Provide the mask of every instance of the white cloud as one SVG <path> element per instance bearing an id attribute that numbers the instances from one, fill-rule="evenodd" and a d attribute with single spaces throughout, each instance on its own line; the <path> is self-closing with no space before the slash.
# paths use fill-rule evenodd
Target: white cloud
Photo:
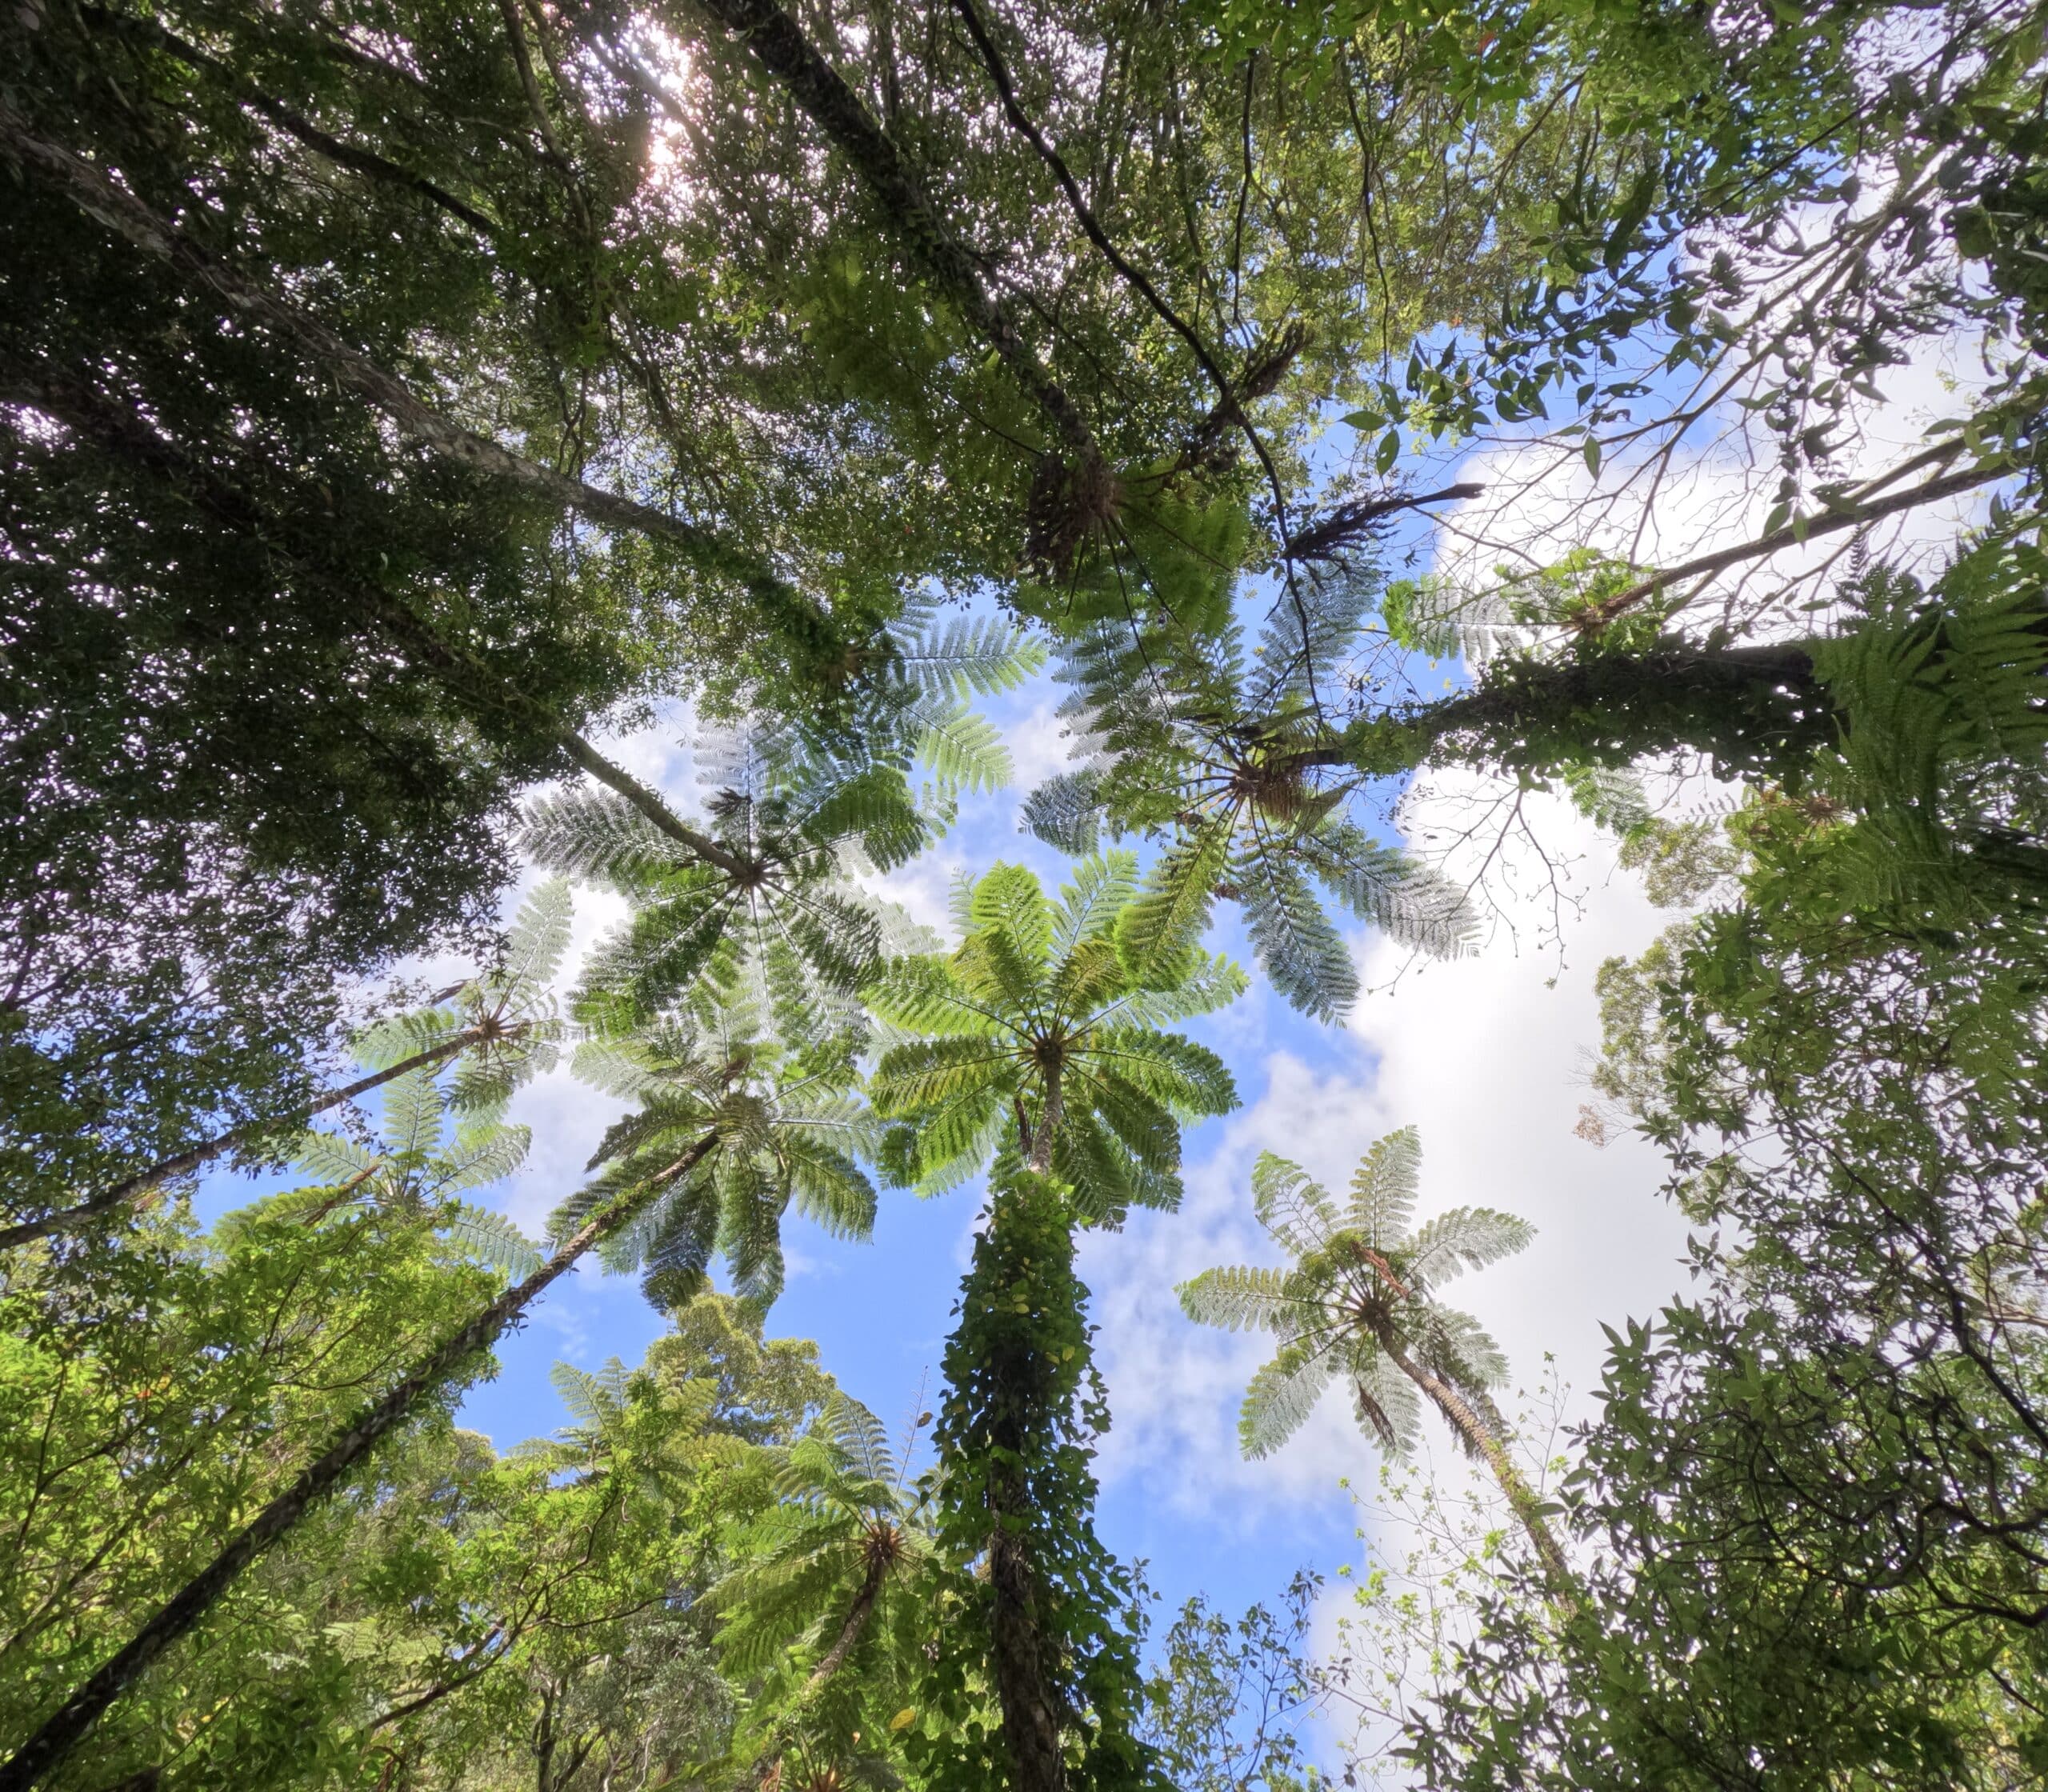
<path id="1" fill-rule="evenodd" d="M 1004 738 L 1013 762 L 1013 784 L 1021 797 L 1053 775 L 1073 769 L 1067 722 L 1057 714 L 1057 698 L 1038 704 L 1006 727 Z"/>

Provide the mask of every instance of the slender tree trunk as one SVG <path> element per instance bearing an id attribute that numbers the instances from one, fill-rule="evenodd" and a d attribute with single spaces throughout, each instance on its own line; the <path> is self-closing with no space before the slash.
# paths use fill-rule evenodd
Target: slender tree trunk
<path id="1" fill-rule="evenodd" d="M 1474 1455 L 1486 1462 L 1534 1546 L 1556 1600 L 1566 1606 L 1574 1602 L 1576 1578 L 1541 1509 L 1539 1501 L 1506 1450 L 1497 1427 L 1485 1419 L 1460 1391 L 1384 1338 L 1380 1342 L 1390 1358 L 1436 1406 Z"/>
<path id="2" fill-rule="evenodd" d="M 888 1571 L 889 1562 L 878 1555 L 870 1560 L 855 1598 L 833 1644 L 807 1678 L 797 1701 L 747 1766 L 740 1782 L 741 1792 L 755 1792 L 755 1789 L 780 1785 L 786 1745 L 798 1712 L 838 1674 L 869 1622 Z"/>
<path id="3" fill-rule="evenodd" d="M 1064 1114 L 1060 1072 L 1055 1067 L 1046 1073 L 1044 1098 L 1038 1123 L 1031 1135 L 1028 1158 L 1030 1169 L 1040 1175 L 1051 1174 L 1054 1139 Z"/>
<path id="4" fill-rule="evenodd" d="M 1012 1469 L 996 1468 L 990 1472 L 990 1503 L 998 1522 L 990 1540 L 990 1577 L 994 1598 L 992 1653 L 1004 1738 L 1016 1774 L 1017 1792 L 1064 1792 L 1066 1783 L 1058 1704 L 1053 1694 L 1038 1614 L 1038 1578 L 1027 1545 L 1001 1521 L 1006 1516 L 1021 1515 L 1026 1498 L 1019 1475 Z"/>
<path id="5" fill-rule="evenodd" d="M 377 1445 L 454 1379 L 547 1288 L 590 1250 L 632 1218 L 653 1193 L 692 1170 L 713 1148 L 718 1135 L 709 1132 L 674 1163 L 601 1209 L 538 1269 L 444 1338 L 398 1382 L 340 1430 L 326 1449 L 68 1698 L 0 1769 L 0 1792 L 26 1792 L 60 1766 L 110 1705 L 123 1695 L 166 1650 L 198 1622 L 248 1566 L 281 1538 L 363 1462 Z"/>
<path id="6" fill-rule="evenodd" d="M 833 1645 L 806 1679 L 802 1696 L 807 1698 L 814 1694 L 838 1672 L 865 1630 L 877 1602 L 890 1566 L 887 1558 L 878 1552 L 871 1556 L 861 1585 Z"/>
<path id="7" fill-rule="evenodd" d="M 472 1026 L 438 1046 L 414 1054 L 396 1064 L 320 1095 L 316 1100 L 283 1118 L 250 1121 L 141 1170 L 78 1204 L 38 1219 L 0 1229 L 0 1250 L 78 1228 L 134 1203 L 171 1178 L 186 1174 L 277 1126 L 294 1120 L 302 1122 L 414 1070 L 442 1062 L 482 1037 L 482 1030 Z"/>

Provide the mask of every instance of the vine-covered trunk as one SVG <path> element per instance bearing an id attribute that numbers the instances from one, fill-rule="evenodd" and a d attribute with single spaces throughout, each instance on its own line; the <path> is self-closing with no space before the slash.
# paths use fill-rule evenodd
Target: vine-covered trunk
<path id="1" fill-rule="evenodd" d="M 1564 1553 L 1541 1509 L 1540 1502 L 1506 1450 L 1498 1427 L 1488 1422 L 1460 1391 L 1392 1344 L 1382 1340 L 1390 1359 L 1418 1386 L 1458 1433 L 1471 1454 L 1487 1464 L 1534 1548 L 1555 1598 L 1563 1604 L 1572 1602 L 1576 1582 Z"/>
<path id="2" fill-rule="evenodd" d="M 708 1134 L 664 1171 L 614 1198 L 559 1247 L 546 1262 L 443 1339 L 407 1375 L 342 1429 L 322 1452 L 103 1665 L 0 1768 L 0 1792 L 26 1792 L 61 1766 L 103 1713 L 175 1642 L 198 1623 L 248 1566 L 291 1530 L 366 1458 L 379 1442 L 414 1416 L 430 1398 L 443 1390 L 555 1280 L 636 1214 L 655 1191 L 694 1168 L 716 1144 L 716 1134 Z"/>
<path id="3" fill-rule="evenodd" d="M 1059 1706 L 1046 1654 L 1042 1589 L 1029 1542 L 1033 1515 L 1025 1463 L 1042 1451 L 1053 1427 L 1050 1378 L 1028 1336 L 1006 1330 L 989 1366 L 998 1398 L 990 1427 L 988 1565 L 993 1600 L 991 1641 L 994 1678 L 1018 1792 L 1065 1792 Z M 1002 1265 L 1013 1254 L 1007 1223 L 1017 1215 L 1022 1191 L 999 1191 L 992 1198 L 989 1241 L 992 1263 Z M 1046 1102 L 1033 1142 L 1032 1166 L 1042 1174 L 1049 1170 L 1059 1096 L 1057 1074 L 1049 1078 Z M 1009 1298 L 1011 1289 L 990 1290 L 994 1298 Z"/>
<path id="4" fill-rule="evenodd" d="M 482 1028 L 471 1027 L 451 1036 L 448 1040 L 343 1086 L 326 1092 L 283 1118 L 249 1122 L 130 1175 L 84 1202 L 38 1219 L 0 1229 L 0 1250 L 79 1228 L 135 1202 L 169 1179 L 192 1172 L 238 1146 L 288 1121 L 304 1122 L 413 1071 L 440 1063 L 484 1037 Z"/>

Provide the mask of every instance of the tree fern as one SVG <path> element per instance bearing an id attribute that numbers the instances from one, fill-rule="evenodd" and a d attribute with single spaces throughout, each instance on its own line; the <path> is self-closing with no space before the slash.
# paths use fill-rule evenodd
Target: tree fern
<path id="1" fill-rule="evenodd" d="M 1277 1338 L 1275 1354 L 1252 1378 L 1240 1414 L 1240 1438 L 1247 1456 L 1268 1455 L 1300 1428 L 1328 1386 L 1340 1378 L 1349 1385 L 1358 1425 L 1385 1452 L 1398 1457 L 1414 1447 L 1421 1408 L 1433 1406 L 1451 1426 L 1458 1444 L 1494 1474 L 1561 1597 L 1569 1597 L 1570 1570 L 1537 1500 L 1506 1450 L 1506 1430 L 1489 1391 L 1507 1377 L 1506 1358 L 1474 1318 L 1439 1302 L 1433 1289 L 1458 1274 L 1523 1248 L 1534 1234 L 1525 1222 L 1491 1209 L 1457 1207 L 1414 1227 L 1420 1148 L 1410 1128 L 1379 1139 L 1358 1166 L 1347 1205 L 1341 1206 L 1296 1164 L 1265 1153 L 1253 1171 L 1255 1212 L 1262 1224 L 1292 1260 L 1286 1268 L 1209 1270 L 1179 1288 L 1182 1307 L 1193 1319 L 1231 1330 L 1264 1329 Z"/>
<path id="2" fill-rule="evenodd" d="M 1325 905 L 1331 901 L 1407 946 L 1439 956 L 1468 950 L 1475 923 L 1462 892 L 1392 847 L 1372 842 L 1350 815 L 1369 792 L 1366 775 L 1349 762 L 1337 716 L 1348 657 L 1375 587 L 1367 571 L 1338 576 L 1296 578 L 1249 653 L 1234 622 L 1197 631 L 1166 620 L 1098 619 L 1061 643 L 1059 673 L 1070 690 L 1060 708 L 1082 763 L 1042 785 L 1024 804 L 1023 826 L 1062 850 L 1090 850 L 1104 835 L 1152 837 L 1163 849 L 1133 916 L 1133 939 L 1144 950 L 1198 935 L 1218 896 L 1242 902 L 1258 960 L 1290 1002 L 1318 1018 L 1334 1018 L 1356 998 L 1358 982 Z"/>
<path id="3" fill-rule="evenodd" d="M 723 1254 L 744 1297 L 766 1302 L 778 1293 L 782 1281 L 782 1224 L 790 1206 L 837 1236 L 864 1236 L 872 1226 L 875 1195 L 859 1162 L 874 1150 L 872 1119 L 855 1097 L 857 1035 L 830 1047 L 814 1038 L 790 1045 L 774 1033 L 770 1018 L 743 998 L 727 1002 L 704 986 L 679 1018 L 634 1037 L 595 1039 L 578 1050 L 577 1069 L 601 1086 L 634 1099 L 637 1109 L 608 1130 L 593 1161 L 594 1180 L 558 1211 L 550 1226 L 558 1236 L 624 1189 L 655 1183 L 655 1191 L 602 1247 L 603 1259 L 614 1270 L 640 1270 L 649 1298 L 665 1308 L 682 1306 L 703 1286 L 713 1258 Z"/>
<path id="4" fill-rule="evenodd" d="M 1190 945 L 1178 945 L 1167 965 L 1128 949 L 1134 870 L 1127 856 L 1084 864 L 1054 904 L 1028 870 L 1001 865 L 958 894 L 954 910 L 965 935 L 953 953 L 892 962 L 867 986 L 867 1000 L 884 1028 L 885 1048 L 870 1082 L 870 1099 L 890 1127 L 886 1160 L 892 1174 L 929 1193 L 953 1186 L 982 1168 L 1014 1126 L 1021 1126 L 1020 1147 L 1069 1182 L 1086 1213 L 1112 1222 L 1130 1205 L 1170 1206 L 1178 1199 L 1179 1128 L 1186 1121 L 1235 1105 L 1230 1073 L 1207 1050 L 1159 1029 L 1142 1002 L 1202 1012 L 1235 997 L 1242 978 Z"/>

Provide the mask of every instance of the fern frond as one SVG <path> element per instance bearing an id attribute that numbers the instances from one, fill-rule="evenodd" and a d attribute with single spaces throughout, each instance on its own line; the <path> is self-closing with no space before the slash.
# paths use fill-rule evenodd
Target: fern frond
<path id="1" fill-rule="evenodd" d="M 1100 774 L 1086 768 L 1055 774 L 1032 790 L 1021 807 L 1019 828 L 1070 857 L 1082 858 L 1096 853 L 1106 818 Z"/>
<path id="2" fill-rule="evenodd" d="M 1421 1402 L 1414 1385 L 1374 1345 L 1362 1342 L 1349 1354 L 1344 1366 L 1350 1379 L 1354 1413 L 1362 1428 L 1374 1438 L 1388 1456 L 1404 1459 L 1413 1455 L 1420 1434 Z"/>
<path id="3" fill-rule="evenodd" d="M 1445 958 L 1468 953 L 1477 933 L 1478 921 L 1466 894 L 1442 874 L 1417 863 L 1394 849 L 1379 846 L 1350 823 L 1334 821 L 1297 838 L 1294 847 L 1305 865 L 1352 912 L 1399 942 Z"/>
<path id="4" fill-rule="evenodd" d="M 545 1260 L 541 1250 L 502 1214 L 465 1203 L 458 1203 L 442 1226 L 444 1237 L 462 1255 L 498 1272 L 508 1283 L 523 1280 L 542 1268 Z"/>
<path id="5" fill-rule="evenodd" d="M 1154 866 L 1138 896 L 1126 910 L 1118 930 L 1118 944 L 1134 980 L 1142 984 L 1170 984 L 1185 954 L 1195 946 L 1209 922 L 1214 890 L 1227 865 L 1230 834 L 1227 826 L 1206 825 L 1176 840 Z"/>
<path id="6" fill-rule="evenodd" d="M 1374 1249 L 1386 1252 L 1399 1247 L 1410 1222 L 1418 1190 L 1420 1162 L 1419 1136 L 1413 1127 L 1398 1129 L 1378 1140 L 1360 1162 L 1351 1182 L 1351 1200 L 1343 1222 L 1346 1228 L 1362 1232 Z"/>
<path id="7" fill-rule="evenodd" d="M 520 842 L 535 862 L 552 870 L 630 892 L 643 888 L 651 880 L 681 866 L 678 846 L 635 806 L 613 792 L 580 790 L 531 798 L 525 807 Z"/>
<path id="8" fill-rule="evenodd" d="M 1233 874 L 1254 953 L 1278 992 L 1298 1010 L 1322 1021 L 1334 1020 L 1355 1001 L 1360 986 L 1350 953 L 1302 877 L 1275 855 L 1254 849 L 1240 856 Z"/>
<path id="9" fill-rule="evenodd" d="M 1183 1310 L 1194 1321 L 1234 1331 L 1260 1329 L 1295 1337 L 1311 1327 L 1317 1310 L 1314 1299 L 1305 1294 L 1290 1271 L 1271 1268 L 1231 1266 L 1211 1269 L 1180 1285 L 1176 1291 Z"/>
<path id="10" fill-rule="evenodd" d="M 538 990 L 546 988 L 558 974 L 569 944 L 573 914 L 572 896 L 569 882 L 559 878 L 543 880 L 530 892 L 517 914 L 509 933 L 505 955 L 498 973 L 510 985 Z"/>
<path id="11" fill-rule="evenodd" d="M 1328 1195 L 1299 1166 L 1266 1151 L 1256 1161 L 1252 1174 L 1255 1214 L 1263 1226 L 1298 1261 L 1323 1251 L 1340 1226 L 1338 1210 Z"/>
<path id="12" fill-rule="evenodd" d="M 1481 1207 L 1462 1206 L 1446 1210 L 1428 1221 L 1415 1234 L 1403 1254 L 1413 1280 L 1426 1288 L 1438 1286 L 1470 1269 L 1476 1269 L 1524 1249 L 1535 1237 L 1535 1229 L 1523 1219 L 1502 1211 Z"/>
<path id="13" fill-rule="evenodd" d="M 1125 850 L 1085 856 L 1074 868 L 1072 881 L 1062 888 L 1052 936 L 1051 956 L 1055 963 L 1064 960 L 1084 941 L 1113 939 L 1118 914 L 1136 894 L 1138 886 L 1136 855 Z"/>
<path id="14" fill-rule="evenodd" d="M 1243 1454 L 1255 1460 L 1270 1455 L 1282 1446 L 1305 1423 L 1330 1381 L 1334 1366 L 1327 1348 L 1306 1343 L 1286 1347 L 1254 1376 L 1241 1407 L 1238 1429 Z"/>
<path id="15" fill-rule="evenodd" d="M 963 790 L 990 793 L 1006 787 L 1013 776 L 1011 758 L 998 730 L 983 716 L 963 702 L 925 705 L 915 718 L 918 726 L 914 749 L 918 759 L 927 767 L 942 790 L 949 794 Z"/>

